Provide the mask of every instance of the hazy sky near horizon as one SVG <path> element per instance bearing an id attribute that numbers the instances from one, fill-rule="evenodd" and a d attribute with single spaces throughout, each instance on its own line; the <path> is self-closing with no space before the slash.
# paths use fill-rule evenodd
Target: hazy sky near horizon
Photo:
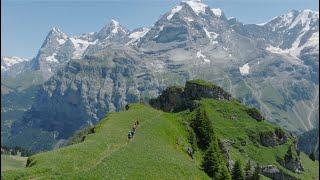
<path id="1" fill-rule="evenodd" d="M 180 2 L 180 0 L 84 0 L 1 0 L 1 52 L 2 56 L 18 56 L 31 58 L 35 56 L 50 29 L 55 26 L 60 28 L 64 32 L 69 35 L 79 35 L 83 33 L 98 31 L 113 18 L 120 22 L 124 26 L 131 30 L 140 27 L 145 26 L 149 27 L 153 25 L 158 18 Z M 235 17 L 245 23 L 261 23 L 286 12 L 291 9 L 301 10 L 308 9 L 318 11 L 318 0 L 202 0 L 211 7 L 220 8 L 223 10 L 227 17 Z"/>

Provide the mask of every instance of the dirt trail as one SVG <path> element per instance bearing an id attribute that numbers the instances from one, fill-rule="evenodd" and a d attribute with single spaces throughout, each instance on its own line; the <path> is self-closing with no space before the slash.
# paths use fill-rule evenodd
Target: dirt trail
<path id="1" fill-rule="evenodd" d="M 91 171 L 89 170 L 96 168 L 100 163 L 101 165 L 102 161 L 112 154 L 116 152 L 123 147 L 124 147 L 130 144 L 131 143 L 127 143 L 127 141 L 124 141 L 124 142 L 117 144 L 113 145 L 112 150 L 110 151 L 104 151 L 104 152 L 100 157 L 95 164 L 85 169 L 82 170 L 85 171 Z M 154 119 L 160 118 L 159 117 L 163 114 L 159 112 L 157 115 L 150 120 L 148 121 L 143 123 L 143 125 L 140 121 L 139 128 L 139 129 L 144 126 L 150 122 Z M 131 140 L 129 141 L 131 141 L 135 140 L 133 139 Z"/>

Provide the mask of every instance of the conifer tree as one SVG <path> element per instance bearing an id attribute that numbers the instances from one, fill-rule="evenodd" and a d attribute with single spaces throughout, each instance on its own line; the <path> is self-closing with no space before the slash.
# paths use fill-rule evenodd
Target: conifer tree
<path id="1" fill-rule="evenodd" d="M 313 151 L 311 154 L 310 152 L 309 158 L 313 161 L 315 161 L 316 157 L 315 159 L 315 153 Z"/>
<path id="2" fill-rule="evenodd" d="M 292 147 L 291 145 L 289 146 L 284 158 L 285 162 L 287 162 L 291 160 L 292 158 L 293 160 L 293 156 Z"/>
<path id="3" fill-rule="evenodd" d="M 209 147 L 210 144 L 212 139 L 213 127 L 209 118 L 206 112 L 203 108 L 198 108 L 196 111 L 195 119 L 193 119 L 191 123 L 191 127 L 193 128 L 195 133 L 197 137 L 197 143 L 200 149 L 205 150 Z"/>
<path id="4" fill-rule="evenodd" d="M 259 180 L 260 178 L 259 174 L 260 172 L 260 166 L 258 163 L 257 166 L 256 166 L 253 174 L 251 179 L 254 180 Z"/>
<path id="5" fill-rule="evenodd" d="M 241 164 L 239 160 L 238 159 L 235 163 L 235 164 L 232 171 L 232 180 L 244 180 L 244 174 L 242 169 Z"/>
<path id="6" fill-rule="evenodd" d="M 205 154 L 204 159 L 202 166 L 204 170 L 208 175 L 214 179 L 221 180 L 231 180 L 231 176 L 226 166 L 226 163 L 224 158 L 221 152 L 219 147 L 217 138 L 215 136 Z"/>
<path id="7" fill-rule="evenodd" d="M 251 163 L 251 162 L 249 159 L 246 165 L 244 170 L 245 172 L 245 179 L 249 179 L 248 180 L 252 178 Z"/>

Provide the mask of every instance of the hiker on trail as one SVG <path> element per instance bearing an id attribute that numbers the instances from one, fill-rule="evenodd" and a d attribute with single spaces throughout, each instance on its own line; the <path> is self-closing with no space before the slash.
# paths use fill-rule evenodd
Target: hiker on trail
<path id="1" fill-rule="evenodd" d="M 132 131 L 129 131 L 128 134 L 128 142 L 131 138 L 132 140 L 133 134 L 132 136 Z"/>
<path id="2" fill-rule="evenodd" d="M 132 128 L 132 129 L 134 132 L 137 128 L 137 126 L 135 122 Z"/>
<path id="3" fill-rule="evenodd" d="M 191 158 L 193 159 L 193 149 L 190 147 L 188 147 L 187 150 L 188 153 Z"/>

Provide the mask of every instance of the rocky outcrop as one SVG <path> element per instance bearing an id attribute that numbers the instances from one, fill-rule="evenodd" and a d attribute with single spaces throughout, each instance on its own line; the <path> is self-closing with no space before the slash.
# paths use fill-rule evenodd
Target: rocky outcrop
<path id="1" fill-rule="evenodd" d="M 309 155 L 309 154 L 314 153 L 317 160 L 319 160 L 319 129 L 318 127 L 310 131 L 306 132 L 302 134 L 298 137 L 298 149 L 303 152 L 304 152 Z"/>
<path id="2" fill-rule="evenodd" d="M 282 129 L 278 128 L 273 131 L 270 131 L 260 132 L 259 136 L 260 138 L 260 144 L 267 147 L 273 147 L 275 146 L 284 144 L 287 140 L 288 138 L 286 134 Z"/>
<path id="3" fill-rule="evenodd" d="M 301 173 L 304 169 L 299 158 L 285 158 L 283 166 L 288 169 L 292 171 L 297 173 Z"/>
<path id="4" fill-rule="evenodd" d="M 221 100 L 231 100 L 232 98 L 232 96 L 227 92 L 223 90 L 224 89 L 220 87 L 208 82 L 201 80 L 192 80 L 186 82 L 184 94 L 185 97 L 191 100 L 198 100 L 202 98 L 211 98 Z"/>
<path id="5" fill-rule="evenodd" d="M 269 165 L 262 167 L 261 173 L 265 176 L 270 178 L 274 180 L 296 180 L 297 178 L 291 176 L 280 171 L 276 166 L 272 165 Z"/>
<path id="6" fill-rule="evenodd" d="M 234 161 L 231 159 L 230 154 L 230 149 L 234 143 L 234 141 L 227 139 L 223 139 L 225 140 L 220 140 L 220 147 L 227 162 L 227 166 L 230 172 L 232 171 L 234 165 Z"/>
<path id="7" fill-rule="evenodd" d="M 202 98 L 211 98 L 219 100 L 231 100 L 232 96 L 220 87 L 208 82 L 201 80 L 191 80 L 186 82 L 184 89 L 180 87 L 170 87 L 165 90 L 158 98 L 150 100 L 150 105 L 154 107 L 162 110 L 168 112 L 176 112 L 184 110 L 189 108 L 193 108 L 195 104 L 194 104 L 193 100 L 199 100 Z"/>
<path id="8" fill-rule="evenodd" d="M 287 169 L 292 171 L 296 173 L 300 173 L 305 170 L 304 169 L 300 160 L 300 158 L 298 154 L 295 146 L 289 146 L 287 153 L 285 154 L 284 158 L 278 157 L 277 156 L 277 160 L 279 163 L 280 164 Z"/>
<path id="9" fill-rule="evenodd" d="M 162 109 L 163 111 L 170 112 L 176 112 L 180 110 L 184 109 L 185 105 L 184 103 L 185 101 L 183 94 L 184 89 L 181 87 L 170 87 L 165 90 L 162 93 L 158 98 L 150 100 L 150 104 L 154 107 L 158 109 Z"/>
<path id="10" fill-rule="evenodd" d="M 261 121 L 265 119 L 261 114 L 259 110 L 255 108 L 250 108 L 245 111 L 249 114 L 248 115 L 250 116 L 254 119 L 258 120 L 256 121 Z"/>

